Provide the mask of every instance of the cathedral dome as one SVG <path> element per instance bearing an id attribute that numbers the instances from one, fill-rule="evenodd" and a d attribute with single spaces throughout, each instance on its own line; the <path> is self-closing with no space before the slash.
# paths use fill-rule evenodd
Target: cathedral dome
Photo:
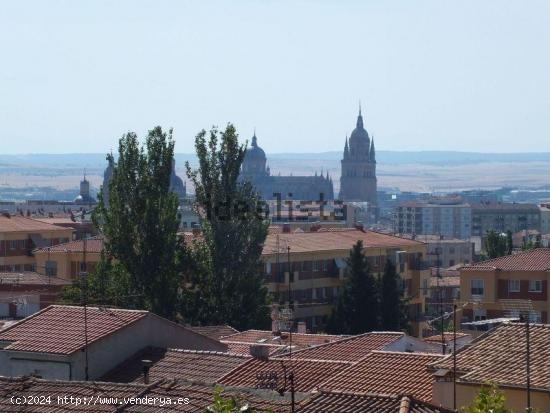
<path id="1" fill-rule="evenodd" d="M 257 142 L 257 138 L 254 133 L 254 135 L 252 139 L 251 147 L 246 149 L 246 153 L 245 155 L 246 159 L 252 159 L 265 160 L 266 156 L 264 150 L 260 147 L 258 146 Z"/>
<path id="2" fill-rule="evenodd" d="M 356 127 L 352 132 L 350 138 L 350 146 L 354 143 L 362 143 L 367 145 L 368 148 L 369 142 L 369 136 L 366 130 L 363 125 L 363 119 L 360 110 L 358 117 Z"/>

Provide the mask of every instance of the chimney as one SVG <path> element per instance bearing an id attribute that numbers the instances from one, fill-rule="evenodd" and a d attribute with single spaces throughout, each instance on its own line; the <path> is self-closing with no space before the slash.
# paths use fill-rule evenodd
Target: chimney
<path id="1" fill-rule="evenodd" d="M 272 334 L 275 335 L 279 335 L 280 332 L 279 327 L 279 322 L 276 320 L 272 320 Z"/>
<path id="2" fill-rule="evenodd" d="M 144 384 L 149 384 L 149 371 L 151 367 L 152 363 L 152 361 L 147 359 L 143 359 L 145 360 L 141 360 L 143 368 L 143 376 Z"/>
<path id="3" fill-rule="evenodd" d="M 297 333 L 304 334 L 308 333 L 307 332 L 306 323 L 304 322 L 298 322 L 297 325 Z"/>
<path id="4" fill-rule="evenodd" d="M 286 223 L 284 224 L 283 225 L 282 232 L 285 233 L 290 233 L 291 231 L 291 229 L 290 224 Z"/>
<path id="5" fill-rule="evenodd" d="M 321 229 L 321 225 L 317 224 L 315 224 L 310 227 L 310 232 L 316 232 L 320 230 Z"/>
<path id="6" fill-rule="evenodd" d="M 364 231 L 364 226 L 362 222 L 361 221 L 357 221 L 356 225 L 355 223 L 355 228 L 361 231 Z"/>
<path id="7" fill-rule="evenodd" d="M 253 358 L 257 359 L 266 360 L 269 358 L 269 351 L 270 347 L 269 346 L 261 345 L 251 345 L 249 348 L 250 354 Z"/>

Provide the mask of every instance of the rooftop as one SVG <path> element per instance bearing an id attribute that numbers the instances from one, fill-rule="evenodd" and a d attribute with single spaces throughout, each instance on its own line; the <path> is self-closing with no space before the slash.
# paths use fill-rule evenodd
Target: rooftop
<path id="1" fill-rule="evenodd" d="M 259 344 L 285 346 L 289 344 L 289 336 L 286 332 L 276 336 L 272 331 L 266 330 L 247 330 L 242 332 L 238 332 L 234 334 L 222 337 L 221 340 L 222 342 Z M 338 335 L 293 333 L 292 342 L 293 348 L 305 348 L 321 344 L 329 343 L 341 339 L 346 336 Z"/>
<path id="2" fill-rule="evenodd" d="M 357 363 L 322 383 L 319 387 L 324 390 L 355 392 L 365 392 L 390 395 L 409 394 L 420 400 L 430 402 L 432 398 L 433 375 L 426 366 L 443 358 L 443 356 L 439 355 L 424 353 L 373 351 Z"/>
<path id="3" fill-rule="evenodd" d="M 70 285 L 71 281 L 52 276 L 48 276 L 33 272 L 0 272 L 0 285 L 21 286 L 59 286 Z"/>
<path id="4" fill-rule="evenodd" d="M 519 211 L 538 213 L 539 209 L 538 205 L 534 204 L 507 203 L 503 202 L 482 202 L 480 203 L 472 203 L 471 206 L 473 211 L 477 210 L 480 211 L 491 211 L 496 210 L 502 212 L 521 212 Z"/>
<path id="5" fill-rule="evenodd" d="M 441 343 L 442 339 L 441 334 L 437 334 L 432 336 L 426 337 L 423 340 L 430 343 Z M 451 332 L 444 332 L 443 336 L 446 343 L 454 341 L 454 334 Z M 471 338 L 470 334 L 460 332 L 456 332 L 456 336 L 457 340 L 460 339 L 467 338 L 465 337 Z"/>
<path id="6" fill-rule="evenodd" d="M 538 248 L 533 250 L 518 253 L 464 266 L 460 270 L 461 272 L 478 271 L 492 271 L 496 270 L 507 271 L 550 271 L 550 248 Z"/>
<path id="7" fill-rule="evenodd" d="M 226 325 L 213 325 L 211 326 L 189 326 L 188 328 L 198 333 L 209 337 L 218 340 L 222 337 L 238 333 L 238 330 L 230 326 Z"/>
<path id="8" fill-rule="evenodd" d="M 51 253 L 62 252 L 64 253 L 69 252 L 75 252 L 79 253 L 84 252 L 84 245 L 86 248 L 86 253 L 100 253 L 103 249 L 103 239 L 100 237 L 94 237 L 84 240 L 75 240 L 60 244 L 54 245 L 50 247 L 45 247 L 37 249 L 36 251 L 41 252 L 47 252 Z"/>
<path id="9" fill-rule="evenodd" d="M 433 276 L 429 278 L 429 287 L 433 288 L 438 287 L 456 287 L 456 288 L 460 287 L 460 277 L 458 276 L 445 276 L 441 277 Z"/>
<path id="10" fill-rule="evenodd" d="M 240 365 L 246 362 L 251 357 L 219 352 L 174 349 L 146 348 L 119 365 L 103 377 L 104 381 L 119 382 L 128 382 L 143 383 L 143 369 L 142 360 L 149 360 L 153 362 L 149 370 L 150 382 L 154 382 L 161 379 L 178 380 L 196 380 L 207 383 L 213 383 Z"/>
<path id="11" fill-rule="evenodd" d="M 344 250 L 349 251 L 358 240 L 362 240 L 365 248 L 394 247 L 418 246 L 424 243 L 421 242 L 372 231 L 368 231 L 351 228 L 333 229 L 329 231 L 323 230 L 312 232 L 296 232 L 276 234 L 268 234 L 263 251 L 264 255 L 276 254 L 277 248 L 277 236 L 279 248 L 289 245 L 292 253 L 321 251 Z"/>
<path id="12" fill-rule="evenodd" d="M 52 305 L 14 324 L 8 328 L 0 332 L 0 342 L 9 342 L 3 349 L 10 350 L 65 354 L 71 354 L 83 348 L 85 343 L 83 322 L 84 316 L 84 308 L 75 306 Z M 94 307 L 87 307 L 88 343 L 90 344 L 130 325 L 147 315 L 147 311 L 113 309 L 102 309 Z"/>
<path id="13" fill-rule="evenodd" d="M 317 388 L 322 381 L 327 379 L 342 371 L 350 365 L 351 363 L 319 360 L 309 360 L 296 357 L 291 360 L 287 357 L 272 357 L 266 360 L 253 358 L 241 365 L 221 379 L 219 383 L 224 385 L 255 388 L 259 384 L 258 373 L 274 373 L 280 378 L 284 377 L 285 371 L 283 367 L 287 369 L 292 368 L 295 379 L 295 390 L 298 392 L 309 392 Z"/>
<path id="14" fill-rule="evenodd" d="M 386 396 L 364 393 L 334 392 L 322 391 L 301 403 L 298 413 L 323 413 L 327 412 L 336 413 L 443 413 L 453 413 L 449 410 L 438 407 L 407 396 Z"/>
<path id="15" fill-rule="evenodd" d="M 346 362 L 356 362 L 370 353 L 375 350 L 382 350 L 387 346 L 404 337 L 404 333 L 396 332 L 372 332 L 346 338 L 326 344 L 299 351 L 292 353 L 297 357 L 302 358 L 324 360 L 334 360 Z"/>
<path id="16" fill-rule="evenodd" d="M 480 336 L 470 344 L 457 351 L 457 371 L 464 374 L 459 379 L 463 382 L 482 383 L 491 381 L 500 386 L 526 387 L 525 368 L 525 360 L 526 348 L 524 324 L 505 323 Z M 533 324 L 530 329 L 531 381 L 532 388 L 550 392 L 550 367 L 548 355 L 550 354 L 550 325 Z M 430 365 L 433 370 L 442 369 L 452 371 L 453 365 L 452 355 Z"/>
<path id="17" fill-rule="evenodd" d="M 41 222 L 37 220 L 21 216 L 13 215 L 9 217 L 0 214 L 0 233 L 13 232 L 33 232 L 56 231 L 61 231 L 65 232 L 69 230 L 68 228 L 54 225 L 47 223 Z"/>

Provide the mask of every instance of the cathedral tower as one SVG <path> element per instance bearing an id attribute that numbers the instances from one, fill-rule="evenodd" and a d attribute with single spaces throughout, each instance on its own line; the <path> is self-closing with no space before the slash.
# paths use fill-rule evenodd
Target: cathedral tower
<path id="1" fill-rule="evenodd" d="M 352 132 L 348 143 L 348 139 L 346 136 L 343 158 L 341 161 L 340 199 L 348 201 L 365 201 L 375 205 L 377 202 L 377 193 L 376 160 L 374 143 L 364 126 L 360 107 L 356 127 Z"/>

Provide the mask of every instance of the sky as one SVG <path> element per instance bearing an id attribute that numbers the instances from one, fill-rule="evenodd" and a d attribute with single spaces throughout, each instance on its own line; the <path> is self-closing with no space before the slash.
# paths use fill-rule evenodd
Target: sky
<path id="1" fill-rule="evenodd" d="M 16 1 L 0 0 L 0 153 L 41 153 L 106 152 L 117 146 L 118 137 L 130 130 L 142 136 L 155 125 L 174 128 L 177 152 L 192 152 L 195 133 L 204 128 L 234 123 L 243 141 L 251 137 L 256 127 L 258 142 L 268 153 L 341 151 L 346 137 L 354 128 L 360 100 L 367 130 L 374 138 L 378 150 L 448 150 L 490 152 L 529 152 L 550 151 L 550 2 L 546 0 L 390 1 L 386 0 L 328 1 L 208 0 Z"/>

